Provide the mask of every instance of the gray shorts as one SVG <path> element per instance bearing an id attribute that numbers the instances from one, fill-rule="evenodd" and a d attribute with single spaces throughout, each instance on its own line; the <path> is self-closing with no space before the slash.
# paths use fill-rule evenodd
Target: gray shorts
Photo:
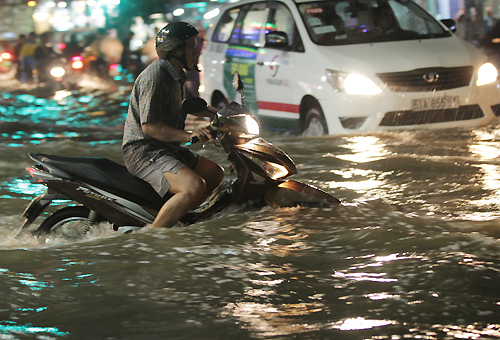
<path id="1" fill-rule="evenodd" d="M 166 172 L 171 172 L 175 174 L 183 167 L 187 166 L 194 170 L 201 156 L 185 148 L 179 155 L 161 154 L 152 159 L 147 166 L 135 176 L 138 177 L 149 183 L 162 198 L 170 189 L 170 185 L 163 174 Z"/>

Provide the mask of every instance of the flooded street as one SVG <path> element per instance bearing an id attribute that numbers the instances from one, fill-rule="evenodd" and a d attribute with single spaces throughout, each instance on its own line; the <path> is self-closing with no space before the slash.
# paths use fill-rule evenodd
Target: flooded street
<path id="1" fill-rule="evenodd" d="M 120 146 L 129 90 L 125 85 L 110 91 L 97 90 L 80 93 L 60 93 L 59 98 L 44 98 L 30 94 L 0 92 L 0 285 L 3 296 L 0 302 L 0 339 L 91 339 L 492 339 L 500 337 L 500 126 L 434 131 L 402 131 L 307 139 L 290 135 L 263 133 L 264 137 L 293 157 L 299 172 L 293 178 L 318 187 L 342 200 L 340 208 L 298 208 L 225 211 L 213 218 L 187 227 L 164 230 L 145 230 L 129 235 L 117 234 L 105 223 L 91 230 L 84 240 L 77 242 L 26 235 L 16 238 L 22 212 L 31 199 L 45 191 L 44 187 L 31 183 L 25 168 L 32 165 L 27 152 L 87 157 L 106 157 L 123 164 Z M 229 169 L 224 151 L 212 145 L 192 148 Z"/>

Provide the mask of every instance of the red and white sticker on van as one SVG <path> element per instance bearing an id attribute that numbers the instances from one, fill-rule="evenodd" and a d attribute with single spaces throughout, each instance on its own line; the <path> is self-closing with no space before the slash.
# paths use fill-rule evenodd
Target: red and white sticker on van
<path id="1" fill-rule="evenodd" d="M 324 9 L 323 8 L 311 7 L 313 8 L 309 8 L 304 11 L 305 13 L 310 14 L 316 14 L 323 13 Z"/>

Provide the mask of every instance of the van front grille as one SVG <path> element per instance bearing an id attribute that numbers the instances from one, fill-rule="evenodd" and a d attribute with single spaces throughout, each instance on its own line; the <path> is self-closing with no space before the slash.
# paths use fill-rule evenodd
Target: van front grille
<path id="1" fill-rule="evenodd" d="M 462 67 L 454 67 L 450 68 L 442 67 L 416 69 L 411 71 L 404 72 L 380 73 L 376 74 L 387 86 L 392 92 L 428 92 L 445 90 L 468 86 L 472 78 L 473 70 L 473 66 L 464 66 Z"/>
<path id="2" fill-rule="evenodd" d="M 413 112 L 412 110 L 387 112 L 379 125 L 382 126 L 406 126 L 428 124 L 435 123 L 459 121 L 477 119 L 485 116 L 484 115 L 479 105 L 475 104 L 476 105 L 470 105 L 460 106 L 459 108 L 435 110 Z"/>

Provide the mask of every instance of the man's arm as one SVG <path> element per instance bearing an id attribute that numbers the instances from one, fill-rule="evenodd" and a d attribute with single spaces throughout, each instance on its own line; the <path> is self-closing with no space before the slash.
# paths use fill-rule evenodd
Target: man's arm
<path id="1" fill-rule="evenodd" d="M 190 138 L 190 133 L 186 132 L 187 131 L 180 130 L 173 128 L 164 122 L 159 122 L 155 123 L 146 123 L 142 124 L 142 131 L 147 135 L 153 138 L 160 140 L 164 142 L 188 142 Z"/>
<path id="2" fill-rule="evenodd" d="M 203 142 L 214 139 L 213 138 L 210 132 L 207 128 L 202 128 L 198 129 L 191 133 L 187 132 L 187 131 L 175 129 L 164 122 L 159 122 L 157 123 L 146 123 L 142 124 L 142 131 L 147 135 L 153 138 L 166 142 L 189 142 L 191 137 L 197 136 L 201 142 Z"/>

